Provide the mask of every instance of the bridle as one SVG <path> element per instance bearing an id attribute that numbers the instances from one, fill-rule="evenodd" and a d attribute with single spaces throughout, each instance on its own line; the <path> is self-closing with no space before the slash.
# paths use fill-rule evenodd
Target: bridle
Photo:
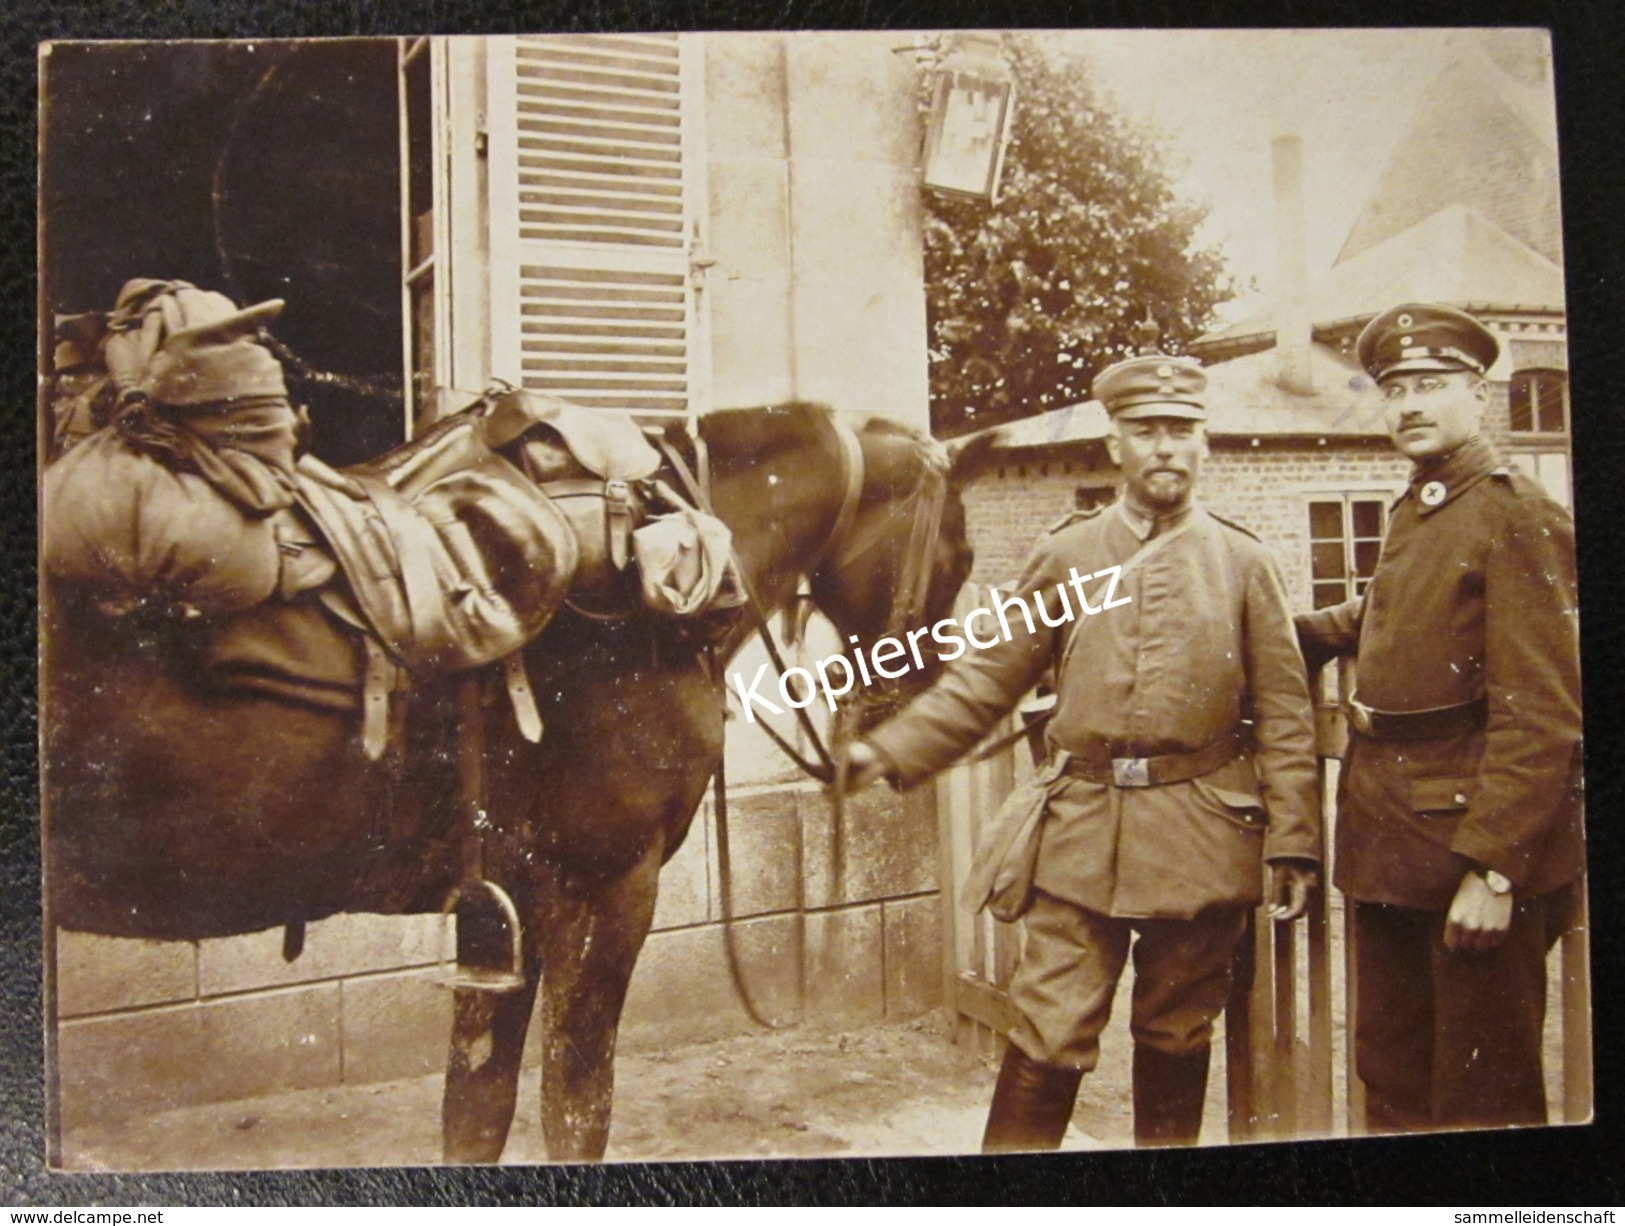
<path id="1" fill-rule="evenodd" d="M 923 447 L 921 469 L 914 488 L 902 502 L 912 516 L 900 574 L 880 637 L 903 635 L 924 614 L 947 496 L 947 459 Z M 815 582 L 828 565 L 840 569 L 881 544 L 894 524 L 891 517 L 878 517 L 861 532 L 853 535 L 867 472 L 860 439 L 849 425 L 833 414 L 826 419 L 835 435 L 842 460 L 843 498 L 823 543 L 804 572 Z M 779 749 L 809 777 L 827 786 L 837 784 L 838 760 L 826 745 L 804 706 L 794 707 L 797 722 L 814 752 L 811 760 L 765 720 L 759 724 Z M 696 459 L 693 467 L 668 439 L 660 439 L 660 447 L 688 495 L 700 509 L 714 515 L 710 497 L 708 452 L 703 438 L 696 432 L 691 437 Z M 781 679 L 789 668 L 772 633 L 768 613 L 735 554 L 735 565 L 753 627 Z M 862 695 L 852 703 L 839 708 L 848 721 L 864 707 Z"/>
<path id="2" fill-rule="evenodd" d="M 912 513 L 901 573 L 893 593 L 881 637 L 901 635 L 924 614 L 947 496 L 947 458 L 925 447 L 918 481 L 903 503 Z M 815 583 L 826 566 L 843 567 L 878 546 L 892 526 L 891 516 L 879 517 L 858 534 L 853 533 L 867 475 L 861 442 L 852 428 L 832 413 L 827 419 L 837 439 L 843 467 L 843 497 L 825 540 L 804 572 Z M 854 702 L 839 705 L 833 727 L 835 753 L 825 745 L 804 706 L 794 707 L 799 725 L 814 750 L 815 761 L 810 760 L 765 720 L 757 722 L 770 739 L 807 775 L 831 789 L 832 882 L 844 881 L 844 827 L 847 761 L 843 748 L 848 729 L 858 723 L 866 700 L 861 693 Z M 713 778 L 719 885 L 724 944 L 731 977 L 746 1012 L 758 1025 L 774 1030 L 793 1023 L 775 1022 L 760 1008 L 748 986 L 734 936 L 727 792 L 723 754 Z M 697 429 L 690 434 L 696 461 L 692 468 L 677 447 L 663 437 L 659 444 L 690 499 L 711 515 L 708 451 Z M 788 670 L 771 630 L 767 613 L 736 554 L 735 567 L 755 629 L 781 679 Z M 795 873 L 798 949 L 806 950 L 805 873 Z M 800 822 L 796 823 L 796 864 L 804 864 Z M 804 975 L 798 973 L 798 997 L 804 990 Z"/>

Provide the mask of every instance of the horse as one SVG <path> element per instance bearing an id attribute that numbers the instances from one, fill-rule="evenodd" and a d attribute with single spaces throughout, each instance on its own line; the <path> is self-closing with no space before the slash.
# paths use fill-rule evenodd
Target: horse
<path id="1" fill-rule="evenodd" d="M 497 704 L 503 678 L 424 679 L 407 699 L 400 747 L 374 762 L 362 753 L 354 708 L 311 700 L 311 689 L 266 676 L 246 690 L 222 666 L 243 623 L 263 641 L 266 628 L 303 683 L 319 671 L 327 693 L 359 690 L 363 657 L 357 634 L 314 601 L 261 607 L 220 620 L 156 616 L 109 619 L 72 591 L 45 592 L 43 694 L 47 924 L 114 935 L 192 940 L 304 923 L 343 911 L 436 912 L 467 874 L 467 842 L 458 835 L 470 756 L 457 737 L 472 714 L 484 730 L 476 763 L 486 820 L 481 873 L 511 896 L 525 937 L 517 988 L 457 987 L 442 1113 L 444 1158 L 454 1163 L 498 1161 L 517 1103 L 521 1055 L 538 991 L 542 1000 L 542 1123 L 550 1160 L 598 1161 L 608 1145 L 616 1036 L 628 985 L 652 921 L 660 868 L 680 848 L 723 753 L 723 668 L 758 623 L 790 605 L 801 583 L 844 639 L 866 644 L 896 629 L 900 609 L 933 621 L 947 613 L 970 568 L 963 506 L 944 449 L 928 437 L 875 418 L 854 432 L 830 409 L 801 403 L 706 414 L 694 437 L 669 429 L 664 450 L 732 533 L 747 608 L 698 627 L 642 613 L 614 618 L 566 608 L 522 654 L 546 732 L 532 743 Z M 933 517 L 919 512 L 934 482 L 942 489 Z M 910 690 L 930 681 L 930 666 L 905 677 Z"/>

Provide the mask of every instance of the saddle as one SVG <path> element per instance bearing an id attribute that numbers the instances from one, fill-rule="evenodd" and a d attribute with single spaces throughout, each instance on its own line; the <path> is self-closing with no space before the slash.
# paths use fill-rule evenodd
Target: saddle
<path id="1" fill-rule="evenodd" d="M 53 574 L 90 586 L 110 614 L 157 602 L 204 614 L 234 614 L 312 594 L 335 618 L 361 632 L 363 741 L 369 758 L 381 756 L 390 736 L 390 695 L 404 687 L 404 675 L 461 672 L 502 661 L 517 723 L 528 740 L 540 739 L 541 723 L 519 654 L 567 600 L 587 616 L 619 616 L 638 602 L 634 573 L 644 575 L 643 603 L 660 612 L 685 616 L 733 602 L 731 542 L 723 526 L 698 514 L 656 478 L 661 456 L 632 421 L 531 392 L 501 387 L 481 396 L 444 392 L 467 406 L 376 461 L 339 471 L 306 454 L 293 467 L 289 505 L 254 515 L 216 495 L 203 474 L 180 472 L 127 447 L 110 427 L 73 446 L 47 473 L 46 561 Z M 232 634 L 234 659 L 261 636 Z M 287 662 L 279 657 L 263 670 L 281 675 Z"/>

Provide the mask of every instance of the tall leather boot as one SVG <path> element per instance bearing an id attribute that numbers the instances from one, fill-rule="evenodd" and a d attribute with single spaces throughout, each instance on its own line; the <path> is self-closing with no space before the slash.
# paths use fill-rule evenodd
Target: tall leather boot
<path id="1" fill-rule="evenodd" d="M 1058 1149 L 1071 1116 L 1083 1071 L 1034 1061 L 1012 1042 L 1007 1047 L 995 1088 L 982 1144 L 982 1153 L 995 1153 Z"/>
<path id="2" fill-rule="evenodd" d="M 1197 1052 L 1181 1055 L 1170 1055 L 1136 1043 L 1133 1055 L 1133 1105 L 1135 1142 L 1138 1147 L 1193 1145 L 1198 1141 L 1206 1092 L 1211 1050 L 1206 1047 Z"/>

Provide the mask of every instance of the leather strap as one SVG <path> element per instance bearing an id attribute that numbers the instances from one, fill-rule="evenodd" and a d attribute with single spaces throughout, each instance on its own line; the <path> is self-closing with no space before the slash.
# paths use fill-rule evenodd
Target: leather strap
<path id="1" fill-rule="evenodd" d="M 1089 742 L 1080 750 L 1073 750 L 1064 767 L 1065 774 L 1091 782 L 1124 787 L 1149 787 L 1188 781 L 1213 772 L 1238 757 L 1244 750 L 1247 741 L 1238 729 L 1196 751 L 1147 757 L 1127 757 L 1112 749 L 1111 743 L 1102 739 Z"/>
<path id="2" fill-rule="evenodd" d="M 1373 709 L 1360 702 L 1357 693 L 1349 698 L 1348 715 L 1350 723 L 1362 736 L 1381 741 L 1420 741 L 1480 731 L 1487 725 L 1487 698 L 1482 696 L 1466 703 L 1411 712 L 1389 712 Z"/>
<path id="3" fill-rule="evenodd" d="M 852 428 L 833 413 L 829 419 L 842 450 L 845 475 L 843 499 L 825 543 L 812 563 L 807 569 L 808 574 L 816 573 L 827 560 L 844 548 L 859 506 L 865 478 L 865 464 L 860 441 Z"/>
<path id="4" fill-rule="evenodd" d="M 377 761 L 382 757 L 387 747 L 389 735 L 389 699 L 395 680 L 395 666 L 377 639 L 370 632 L 361 635 L 364 651 L 362 734 L 364 753 L 369 761 Z"/>
<path id="5" fill-rule="evenodd" d="M 509 699 L 520 733 L 528 742 L 539 743 L 542 738 L 544 729 L 529 680 L 522 652 L 516 652 L 503 658 L 504 679 Z"/>
<path id="6" fill-rule="evenodd" d="M 353 474 L 354 478 L 365 492 L 393 543 L 406 597 L 413 641 L 410 654 L 413 659 L 434 661 L 450 645 L 449 630 L 443 617 L 437 615 L 444 601 L 431 560 L 435 555 L 435 543 L 432 539 L 433 529 L 423 520 L 410 512 L 401 496 L 385 482 L 369 475 Z M 400 650 L 403 645 L 391 645 Z"/>

